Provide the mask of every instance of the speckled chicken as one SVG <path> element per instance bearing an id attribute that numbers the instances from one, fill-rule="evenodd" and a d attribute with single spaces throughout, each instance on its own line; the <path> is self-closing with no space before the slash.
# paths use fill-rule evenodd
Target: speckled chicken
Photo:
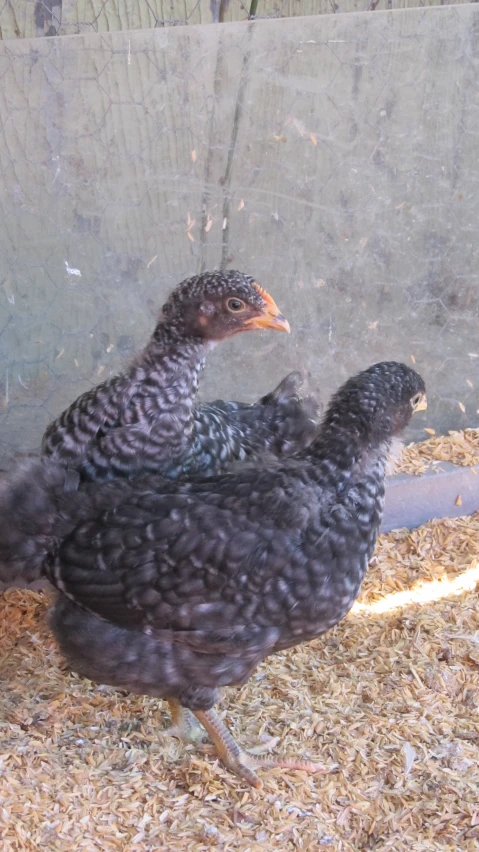
<path id="1" fill-rule="evenodd" d="M 276 765 L 316 772 L 320 767 L 307 761 L 254 756 L 238 746 L 213 709 L 221 686 L 244 684 L 258 664 L 272 653 L 310 640 L 331 629 L 348 612 L 358 594 L 373 551 L 383 512 L 385 465 L 391 440 L 405 427 L 414 411 L 425 408 L 425 387 L 421 376 L 403 364 L 385 361 L 348 380 L 332 400 L 312 445 L 296 457 L 270 469 L 250 470 L 182 484 L 168 483 L 157 478 L 84 485 L 80 492 L 64 492 L 65 471 L 53 462 L 33 463 L 0 491 L 0 559 L 23 558 L 25 550 L 41 549 L 46 573 L 61 592 L 50 621 L 59 646 L 73 669 L 95 681 L 167 699 L 183 732 L 192 732 L 191 713 L 207 731 L 224 763 L 252 786 L 261 785 L 255 769 Z"/>
<path id="2" fill-rule="evenodd" d="M 59 459 L 78 470 L 83 481 L 130 477 L 154 472 L 173 478 L 222 473 L 232 464 L 267 453 L 277 456 L 297 452 L 311 441 L 317 425 L 317 405 L 312 397 L 300 400 L 298 393 L 303 378 L 298 372 L 288 375 L 274 392 L 252 405 L 219 401 L 194 408 L 199 378 L 208 352 L 216 343 L 240 332 L 265 328 L 289 331 L 289 325 L 270 296 L 249 276 L 236 271 L 203 274 L 182 282 L 173 292 L 163 308 L 161 317 L 148 344 L 125 373 L 112 378 L 80 396 L 46 429 L 42 446 L 43 454 Z"/>

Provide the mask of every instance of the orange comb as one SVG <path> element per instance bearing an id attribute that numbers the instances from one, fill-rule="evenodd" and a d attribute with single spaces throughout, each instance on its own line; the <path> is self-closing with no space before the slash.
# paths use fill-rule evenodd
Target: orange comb
<path id="1" fill-rule="evenodd" d="M 268 305 L 276 307 L 276 304 L 268 292 L 263 289 L 257 282 L 253 282 L 253 286 L 261 296 Z"/>

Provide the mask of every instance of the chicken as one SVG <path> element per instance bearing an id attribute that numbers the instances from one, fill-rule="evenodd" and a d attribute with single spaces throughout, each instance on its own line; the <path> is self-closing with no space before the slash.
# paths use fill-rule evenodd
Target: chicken
<path id="1" fill-rule="evenodd" d="M 275 390 L 253 404 L 217 401 L 194 408 L 199 378 L 208 351 L 219 341 L 243 331 L 265 328 L 289 331 L 289 326 L 272 299 L 251 277 L 235 271 L 207 273 L 182 282 L 170 295 L 149 343 L 125 373 L 110 379 L 82 395 L 47 428 L 42 443 L 43 454 L 61 461 L 69 469 L 68 488 L 76 488 L 76 470 L 82 482 L 139 476 L 149 471 L 172 479 L 218 474 L 245 462 L 292 454 L 310 443 L 317 428 L 318 406 L 313 396 L 299 397 L 304 377 L 299 371 L 290 373 Z M 24 563 L 0 564 L 0 583 L 32 583 L 40 578 L 41 566 L 33 555 Z"/>
<path id="2" fill-rule="evenodd" d="M 199 378 L 207 353 L 216 343 L 242 331 L 266 328 L 289 331 L 289 326 L 272 299 L 251 277 L 235 271 L 204 274 L 185 281 L 176 288 L 163 308 L 162 315 L 147 346 L 124 374 L 112 378 L 82 395 L 47 428 L 42 443 L 43 454 L 61 460 L 78 470 L 83 481 L 129 477 L 153 472 L 174 478 L 200 474 L 205 476 L 223 472 L 232 464 L 266 453 L 281 455 L 294 452 L 306 446 L 315 433 L 317 408 L 311 396 L 302 402 L 297 395 L 303 377 L 298 372 L 288 375 L 274 392 L 253 405 L 222 401 L 194 408 Z"/>
<path id="3" fill-rule="evenodd" d="M 256 769 L 273 765 L 316 772 L 320 766 L 307 761 L 256 756 L 240 748 L 214 710 L 220 687 L 244 684 L 259 663 L 273 653 L 310 640 L 328 631 L 347 614 L 358 594 L 375 544 L 383 511 L 385 467 L 390 441 L 405 428 L 413 412 L 426 408 L 425 383 L 413 369 L 396 362 L 382 362 L 348 380 L 331 401 L 314 442 L 299 455 L 276 466 L 179 484 L 152 477 L 136 480 L 86 484 L 79 493 L 65 491 L 65 471 L 54 462 L 32 463 L 0 490 L 0 559 L 10 559 L 41 550 L 45 572 L 60 592 L 50 622 L 59 647 L 73 669 L 94 681 L 169 700 L 175 720 L 186 735 L 192 734 L 191 713 L 206 730 L 225 765 L 252 786 L 261 786 Z"/>

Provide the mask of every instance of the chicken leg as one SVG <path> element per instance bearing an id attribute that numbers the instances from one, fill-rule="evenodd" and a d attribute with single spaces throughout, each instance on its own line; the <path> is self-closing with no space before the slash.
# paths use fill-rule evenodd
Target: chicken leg
<path id="1" fill-rule="evenodd" d="M 169 699 L 168 702 L 171 712 L 173 725 L 164 731 L 168 735 L 176 737 L 187 743 L 200 744 L 205 738 L 205 729 L 199 725 L 193 713 L 189 709 L 182 707 L 175 699 Z"/>
<path id="2" fill-rule="evenodd" d="M 258 789 L 263 786 L 261 781 L 254 771 L 263 768 L 283 767 L 289 769 L 314 773 L 320 772 L 327 773 L 327 769 L 319 764 L 309 761 L 278 758 L 267 755 L 253 755 L 239 746 L 214 710 L 210 709 L 206 711 L 193 711 L 195 716 L 208 733 L 214 745 L 221 760 L 231 771 L 244 780 L 251 786 Z"/>

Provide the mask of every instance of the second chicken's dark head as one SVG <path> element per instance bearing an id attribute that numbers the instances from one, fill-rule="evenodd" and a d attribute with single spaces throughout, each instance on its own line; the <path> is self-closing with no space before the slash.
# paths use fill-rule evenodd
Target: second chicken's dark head
<path id="1" fill-rule="evenodd" d="M 407 425 L 415 412 L 425 410 L 427 406 L 425 383 L 418 373 L 403 363 L 390 361 L 378 363 L 348 380 L 333 398 L 325 418 L 331 426 L 337 424 L 338 428 L 345 428 L 353 434 L 360 436 L 369 443 L 375 445 L 399 435 Z"/>
<path id="2" fill-rule="evenodd" d="M 163 322 L 183 336 L 197 338 L 213 342 L 219 341 L 243 331 L 266 328 L 289 332 L 289 324 L 282 314 L 271 296 L 258 285 L 252 277 L 237 271 L 231 270 L 202 274 L 183 281 L 173 292 L 163 307 Z"/>

